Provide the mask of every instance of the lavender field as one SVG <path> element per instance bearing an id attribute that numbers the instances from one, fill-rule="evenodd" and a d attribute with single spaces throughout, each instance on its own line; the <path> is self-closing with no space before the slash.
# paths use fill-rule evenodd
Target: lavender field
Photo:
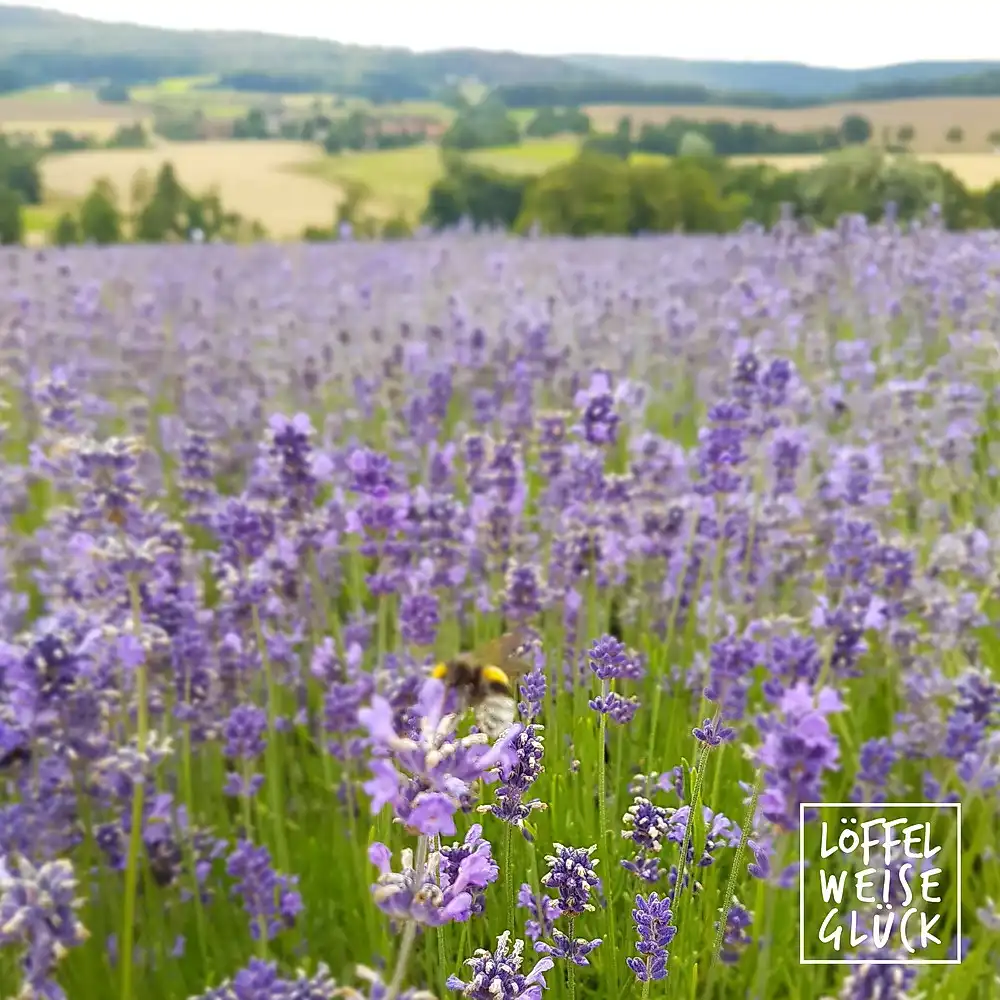
<path id="1" fill-rule="evenodd" d="M 54 1000 L 333 1000 L 567 1000 L 622 997 L 898 1000 L 1000 997 L 1000 635 L 1000 428 L 1000 234 L 898 229 L 846 218 L 836 232 L 570 241 L 449 236 L 396 244 L 90 248 L 0 255 L 0 501 L 0 996 Z M 960 803 L 937 876 L 936 964 L 913 964 L 897 939 L 841 946 L 842 965 L 800 964 L 800 906 L 817 904 L 819 860 L 798 863 L 813 803 Z M 432 667 L 511 630 L 522 639 L 518 722 L 497 734 L 482 732 Z M 903 857 L 871 862 L 901 889 Z M 889 911 L 890 895 L 856 914 L 863 926 Z"/>

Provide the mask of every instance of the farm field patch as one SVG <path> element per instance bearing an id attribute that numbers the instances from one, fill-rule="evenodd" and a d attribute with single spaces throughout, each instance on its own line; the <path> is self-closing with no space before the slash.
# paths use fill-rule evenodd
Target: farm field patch
<path id="1" fill-rule="evenodd" d="M 43 178 L 49 197 L 78 199 L 84 197 L 99 178 L 108 178 L 124 201 L 138 172 L 145 171 L 151 176 L 166 162 L 172 163 L 182 184 L 196 193 L 216 186 L 226 207 L 263 224 L 271 235 L 280 238 L 299 236 L 305 226 L 329 223 L 338 196 L 326 183 L 292 169 L 319 157 L 317 147 L 297 142 L 242 142 L 164 143 L 152 149 L 87 151 L 46 158 L 43 162 Z"/>
<path id="2" fill-rule="evenodd" d="M 869 118 L 877 140 L 885 127 L 894 134 L 902 125 L 910 125 L 916 130 L 912 150 L 922 153 L 990 152 L 993 148 L 987 137 L 993 131 L 1000 129 L 1000 97 L 967 97 L 963 98 L 933 98 L 876 102 L 856 102 L 797 109 L 769 109 L 740 107 L 670 106 L 666 105 L 646 106 L 635 105 L 591 106 L 584 109 L 598 130 L 612 130 L 622 116 L 630 116 L 636 129 L 643 124 L 662 124 L 675 117 L 698 121 L 721 120 L 736 122 L 751 121 L 767 124 L 784 131 L 798 131 L 838 126 L 846 114 L 857 114 Z M 944 135 L 955 125 L 963 130 L 963 142 L 949 144 Z"/>

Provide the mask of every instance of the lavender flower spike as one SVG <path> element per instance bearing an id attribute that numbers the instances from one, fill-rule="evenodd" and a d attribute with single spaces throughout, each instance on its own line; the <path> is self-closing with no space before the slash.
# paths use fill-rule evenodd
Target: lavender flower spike
<path id="1" fill-rule="evenodd" d="M 454 975 L 449 977 L 446 984 L 449 989 L 460 992 L 471 1000 L 541 1000 L 542 991 L 548 988 L 543 974 L 553 968 L 553 960 L 547 957 L 539 960 L 526 976 L 520 972 L 523 961 L 524 942 L 518 939 L 510 949 L 510 931 L 505 931 L 498 937 L 495 952 L 477 949 L 473 958 L 467 960 L 465 964 L 471 968 L 472 974 L 467 982 Z"/>
<path id="2" fill-rule="evenodd" d="M 573 917 L 595 909 L 589 901 L 590 892 L 599 884 L 599 879 L 594 869 L 598 861 L 591 859 L 597 845 L 584 849 L 566 847 L 560 844 L 554 844 L 555 855 L 545 856 L 550 870 L 541 878 L 542 885 L 558 890 L 560 907 L 563 914 Z"/>
<path id="3" fill-rule="evenodd" d="M 662 899 L 655 892 L 646 897 L 637 894 L 635 909 L 631 912 L 638 936 L 637 950 L 642 958 L 628 957 L 626 963 L 639 982 L 662 980 L 667 976 L 668 947 L 676 934 L 676 928 L 672 923 L 672 914 L 668 899 Z"/>
<path id="4" fill-rule="evenodd" d="M 63 859 L 46 863 L 36 869 L 24 858 L 18 859 L 16 872 L 10 869 L 7 858 L 0 860 L 0 945 L 18 943 L 27 946 L 22 961 L 24 984 L 21 997 L 43 997 L 47 1000 L 65 1000 L 66 994 L 51 977 L 57 964 L 70 948 L 80 946 L 89 935 L 75 913 L 83 901 L 76 897 L 77 884 L 71 862 Z"/>

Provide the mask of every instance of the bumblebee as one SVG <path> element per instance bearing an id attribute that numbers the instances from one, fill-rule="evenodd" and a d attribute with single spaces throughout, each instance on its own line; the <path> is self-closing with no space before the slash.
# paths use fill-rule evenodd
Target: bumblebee
<path id="1" fill-rule="evenodd" d="M 516 655 L 526 641 L 518 633 L 509 633 L 470 652 L 461 653 L 452 660 L 436 664 L 430 675 L 443 683 L 457 694 L 460 712 L 473 710 L 478 727 L 493 740 L 514 723 L 517 713 L 517 680 L 532 668 Z"/>

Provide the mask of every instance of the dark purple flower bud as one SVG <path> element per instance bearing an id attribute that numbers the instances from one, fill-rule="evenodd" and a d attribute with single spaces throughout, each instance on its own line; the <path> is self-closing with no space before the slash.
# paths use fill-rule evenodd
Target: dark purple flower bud
<path id="1" fill-rule="evenodd" d="M 747 929 L 752 925 L 752 914 L 734 896 L 727 914 L 720 959 L 727 964 L 732 964 L 738 961 L 740 954 L 752 941 Z"/>
<path id="2" fill-rule="evenodd" d="M 706 718 L 700 727 L 694 727 L 692 731 L 693 736 L 703 745 L 712 748 L 717 747 L 726 742 L 732 742 L 735 737 L 735 730 L 722 725 L 721 720 L 714 723 L 712 719 Z"/>
<path id="3" fill-rule="evenodd" d="M 589 966 L 588 955 L 601 944 L 603 939 L 594 939 L 590 940 L 583 938 L 572 939 L 557 928 L 552 933 L 552 945 L 541 941 L 535 942 L 535 951 L 559 959 L 569 961 L 578 966 Z"/>
<path id="4" fill-rule="evenodd" d="M 668 898 L 661 899 L 657 893 L 651 893 L 647 898 L 637 894 L 632 915 L 638 938 L 636 948 L 641 958 L 628 957 L 626 963 L 639 982 L 657 981 L 667 977 L 668 948 L 676 933 L 676 928 L 672 923 L 673 916 Z"/>
<path id="5" fill-rule="evenodd" d="M 237 972 L 233 978 L 191 1000 L 331 1000 L 340 993 L 326 966 L 321 963 L 314 974 L 309 976 L 301 972 L 292 980 L 279 977 L 276 964 L 253 958 L 245 968 Z M 399 1000 L 406 1000 L 405 993 Z"/>
<path id="6" fill-rule="evenodd" d="M 296 888 L 297 878 L 276 873 L 272 866 L 270 854 L 265 847 L 257 847 L 248 841 L 242 839 L 227 860 L 227 872 L 236 882 L 234 893 L 240 897 L 250 920 L 250 932 L 254 940 L 270 940 L 283 930 L 293 927 L 303 907 L 301 897 Z"/>
<path id="7" fill-rule="evenodd" d="M 562 912 L 558 901 L 543 895 L 536 897 L 528 883 L 521 883 L 517 899 L 517 906 L 528 910 L 531 916 L 525 920 L 525 934 L 533 941 L 550 935 L 553 922 L 560 917 Z"/>
<path id="8" fill-rule="evenodd" d="M 403 597 L 399 612 L 399 622 L 402 638 L 406 643 L 417 646 L 434 646 L 440 621 L 439 601 L 434 593 L 417 593 Z"/>
<path id="9" fill-rule="evenodd" d="M 606 635 L 594 641 L 588 655 L 591 669 L 598 678 L 603 681 L 624 677 L 628 672 L 630 665 L 630 658 L 626 646 L 618 640 L 610 636 Z"/>
<path id="10" fill-rule="evenodd" d="M 544 653 L 540 648 L 536 648 L 534 654 L 534 668 L 522 678 L 519 686 L 521 701 L 518 707 L 522 717 L 531 722 L 541 714 L 542 708 L 547 692 L 547 679 L 545 670 L 546 662 Z"/>
<path id="11" fill-rule="evenodd" d="M 858 769 L 854 794 L 858 801 L 878 802 L 882 798 L 891 772 L 900 755 L 889 738 L 878 738 L 866 741 L 860 748 Z"/>
<path id="12" fill-rule="evenodd" d="M 607 697 L 601 695 L 589 700 L 589 707 L 598 713 L 608 715 L 611 720 L 619 725 L 625 725 L 631 722 L 640 705 L 636 697 L 626 698 L 612 691 Z"/>
<path id="13" fill-rule="evenodd" d="M 504 614 L 514 623 L 521 624 L 540 612 L 542 607 L 542 587 L 538 568 L 532 564 L 513 565 L 507 570 L 503 603 Z"/>
<path id="14" fill-rule="evenodd" d="M 228 758 L 251 761 L 263 754 L 266 747 L 265 735 L 268 726 L 266 713 L 260 708 L 250 705 L 240 705 L 233 709 L 223 726 L 223 737 L 225 741 L 224 753 Z"/>
<path id="15" fill-rule="evenodd" d="M 767 880 L 770 876 L 771 870 L 769 853 L 764 846 L 752 840 L 747 841 L 755 860 L 748 864 L 748 871 L 751 876 L 760 880 Z"/>

